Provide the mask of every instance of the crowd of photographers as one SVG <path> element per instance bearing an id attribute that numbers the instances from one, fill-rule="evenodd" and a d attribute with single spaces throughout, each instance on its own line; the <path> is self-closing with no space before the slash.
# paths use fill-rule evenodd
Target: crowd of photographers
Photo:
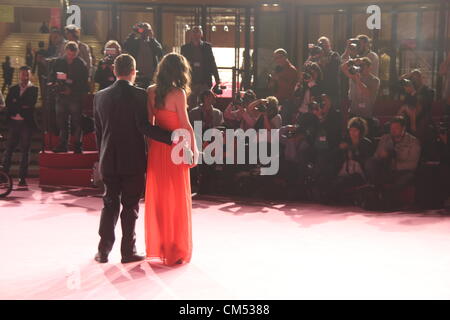
<path id="1" fill-rule="evenodd" d="M 274 71 L 269 75 L 267 86 L 270 95 L 260 100 L 252 89 L 241 93 L 222 111 L 217 106 L 216 94 L 221 92 L 220 79 L 211 45 L 203 40 L 202 27 L 192 27 L 190 41 L 180 49 L 190 63 L 192 72 L 192 92 L 189 98 L 189 117 L 192 122 L 201 121 L 203 130 L 217 128 L 280 130 L 280 169 L 276 176 L 257 178 L 259 163 L 240 166 L 200 165 L 192 171 L 193 182 L 203 192 L 216 191 L 310 200 L 331 203 L 347 201 L 369 208 L 398 208 L 410 205 L 411 190 L 416 190 L 416 201 L 422 194 L 422 202 L 432 202 L 431 206 L 442 206 L 449 195 L 449 172 L 448 117 L 437 123 L 432 120 L 432 107 L 436 92 L 424 84 L 422 73 L 417 69 L 400 77 L 402 105 L 396 117 L 382 124 L 374 116 L 374 106 L 380 92 L 386 84 L 386 63 L 389 59 L 383 52 L 381 58 L 371 49 L 371 39 L 364 34 L 348 40 L 346 48 L 342 55 L 334 51 L 328 38 L 320 37 L 316 44 L 309 44 L 309 56 L 299 70 L 289 61 L 287 52 L 280 48 L 273 52 Z M 114 84 L 113 61 L 122 51 L 131 54 L 136 59 L 138 72 L 136 84 L 144 89 L 152 83 L 153 75 L 163 54 L 162 46 L 155 38 L 150 23 L 137 23 L 122 45 L 112 39 L 105 44 L 103 58 L 96 64 L 91 47 L 80 41 L 80 29 L 75 26 L 67 26 L 62 33 L 55 28 L 50 31 L 48 49 L 41 43 L 35 57 L 32 72 L 38 74 L 42 97 L 50 111 L 49 123 L 55 118 L 54 125 L 59 133 L 59 144 L 53 152 L 67 152 L 71 133 L 74 137 L 73 152 L 82 154 L 83 98 L 97 83 L 100 90 Z M 450 54 L 440 68 L 440 74 L 450 80 Z M 16 142 L 29 137 L 29 130 L 14 132 Z M 450 104 L 448 83 L 444 91 L 445 103 Z M 16 115 L 11 115 L 11 122 L 17 121 Z M 33 109 L 35 102 L 25 107 Z M 28 147 L 22 153 L 29 153 Z M 270 138 L 267 142 L 270 150 Z M 4 164 L 11 160 L 4 159 Z"/>
<path id="2" fill-rule="evenodd" d="M 334 51 L 328 38 L 320 37 L 316 44 L 309 44 L 309 56 L 298 71 L 289 60 L 287 51 L 278 48 L 273 54 L 274 69 L 268 79 L 268 87 L 274 96 L 259 100 L 250 89 L 229 105 L 224 112 L 225 126 L 233 128 L 280 129 L 281 154 L 279 174 L 267 180 L 269 187 L 260 180 L 254 186 L 246 184 L 239 192 L 252 192 L 259 187 L 263 189 L 262 195 L 311 200 L 327 203 L 351 202 L 369 209 L 395 209 L 411 207 L 419 204 L 425 207 L 442 207 L 450 194 L 450 150 L 448 142 L 448 104 L 444 117 L 438 121 L 432 118 L 432 108 L 436 92 L 425 84 L 421 71 L 416 69 L 399 77 L 399 99 L 403 102 L 396 116 L 382 124 L 374 115 L 374 107 L 383 84 L 379 77 L 380 69 L 385 83 L 389 60 L 383 51 L 381 61 L 377 54 L 371 50 L 371 39 L 364 34 L 348 40 L 346 48 L 342 55 Z M 449 56 L 440 68 L 442 75 L 450 78 Z"/>

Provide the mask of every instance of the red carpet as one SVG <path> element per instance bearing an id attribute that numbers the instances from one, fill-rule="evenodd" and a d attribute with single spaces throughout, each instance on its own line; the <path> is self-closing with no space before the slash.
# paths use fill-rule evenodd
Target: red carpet
<path id="1" fill-rule="evenodd" d="M 72 188 L 39 188 L 35 179 L 28 191 L 15 190 L 8 199 L 0 200 L 0 248 L 2 255 L 0 274 L 0 299 L 243 299 L 386 298 L 401 298 L 450 299 L 450 212 L 438 211 L 423 213 L 368 213 L 355 208 L 334 208 L 311 204 L 238 201 L 211 197 L 194 200 L 193 225 L 194 247 L 192 263 L 174 268 L 163 267 L 157 260 L 125 265 L 120 264 L 119 241 L 115 245 L 108 264 L 100 265 L 93 261 L 98 239 L 97 233 L 101 200 L 95 190 Z M 138 250 L 144 252 L 143 215 L 142 211 L 137 230 Z M 120 222 L 115 231 L 120 242 Z"/>

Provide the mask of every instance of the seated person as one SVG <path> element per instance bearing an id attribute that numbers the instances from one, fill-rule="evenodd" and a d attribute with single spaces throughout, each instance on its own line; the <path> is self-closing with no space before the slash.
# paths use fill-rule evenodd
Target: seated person
<path id="1" fill-rule="evenodd" d="M 199 121 L 202 123 L 202 127 L 203 131 L 204 131 L 210 128 L 215 128 L 222 125 L 224 121 L 222 111 L 214 107 L 214 105 L 216 102 L 216 97 L 214 93 L 210 90 L 204 90 L 199 96 L 200 106 L 196 107 L 189 111 L 189 117 L 190 121 L 193 126 L 195 121 Z"/>
<path id="2" fill-rule="evenodd" d="M 241 99 L 240 95 L 233 101 L 227 106 L 224 112 L 225 126 L 232 128 L 237 128 L 241 127 L 242 115 L 243 113 L 250 103 L 256 100 L 256 94 L 250 89 L 245 91 L 245 92 Z"/>
<path id="3" fill-rule="evenodd" d="M 399 196 L 401 191 L 413 183 L 420 156 L 421 148 L 420 144 L 417 138 L 406 132 L 406 122 L 404 118 L 400 116 L 396 116 L 390 123 L 390 133 L 382 136 L 374 156 L 368 159 L 365 166 L 367 176 L 369 183 L 373 184 L 380 195 L 382 201 L 388 208 L 397 208 L 402 206 Z"/>
<path id="4" fill-rule="evenodd" d="M 374 154 L 374 147 L 371 141 L 366 136 L 368 129 L 367 121 L 360 117 L 355 117 L 350 119 L 347 125 L 347 133 L 340 143 L 336 154 L 339 171 L 332 184 L 331 187 L 330 197 L 337 201 L 342 201 L 344 192 L 351 188 L 364 185 L 366 183 L 366 179 L 364 169 L 364 165 L 369 158 Z"/>
<path id="5" fill-rule="evenodd" d="M 275 96 L 270 96 L 265 99 L 258 99 L 250 103 L 244 112 L 239 113 L 243 120 L 241 123 L 241 128 L 245 130 L 250 128 L 257 129 L 262 129 L 264 128 L 268 130 L 275 129 L 280 129 L 282 120 L 281 116 L 278 111 L 278 100 Z"/>
<path id="6" fill-rule="evenodd" d="M 427 143 L 430 135 L 430 128 L 432 127 L 431 108 L 432 99 L 431 100 L 418 92 L 413 82 L 407 79 L 403 79 L 401 82 L 405 94 L 404 99 L 404 103 L 399 110 L 398 114 L 403 116 L 407 122 L 407 131 L 419 139 L 419 140 L 423 145 Z M 424 87 L 422 91 L 427 91 Z"/>

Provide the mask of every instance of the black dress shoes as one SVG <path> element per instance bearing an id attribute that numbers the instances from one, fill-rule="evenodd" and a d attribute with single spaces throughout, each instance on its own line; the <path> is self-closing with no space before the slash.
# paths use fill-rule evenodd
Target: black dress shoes
<path id="1" fill-rule="evenodd" d="M 25 179 L 23 178 L 19 179 L 19 181 L 18 186 L 23 187 L 29 186 L 28 185 Z"/>
<path id="2" fill-rule="evenodd" d="M 133 254 L 133 255 L 125 257 L 122 257 L 121 262 L 122 263 L 128 263 L 140 261 L 145 260 L 146 257 L 141 255 Z"/>
<path id="3" fill-rule="evenodd" d="M 98 253 L 96 254 L 94 259 L 99 263 L 107 263 L 108 261 L 108 256 L 104 254 Z"/>

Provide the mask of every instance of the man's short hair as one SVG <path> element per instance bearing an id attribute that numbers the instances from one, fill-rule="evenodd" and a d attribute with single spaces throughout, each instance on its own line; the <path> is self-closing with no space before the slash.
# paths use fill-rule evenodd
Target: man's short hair
<path id="1" fill-rule="evenodd" d="M 118 56 L 117 56 L 115 60 L 114 61 L 114 69 L 117 76 L 126 76 L 130 75 L 131 71 L 136 69 L 136 62 L 134 58 L 131 55 L 127 54 L 122 54 Z"/>
<path id="2" fill-rule="evenodd" d="M 282 48 L 278 48 L 280 49 L 276 49 L 273 53 L 278 55 L 282 55 L 282 56 L 287 58 L 288 56 L 288 54 L 286 50 Z"/>
<path id="3" fill-rule="evenodd" d="M 19 69 L 19 71 L 31 71 L 31 68 L 29 66 L 23 65 L 25 66 L 21 66 Z"/>
<path id="4" fill-rule="evenodd" d="M 69 50 L 73 52 L 77 52 L 79 49 L 78 44 L 76 42 L 72 41 L 68 41 L 65 46 L 65 50 Z"/>
<path id="5" fill-rule="evenodd" d="M 356 37 L 356 38 L 363 41 L 367 43 L 371 42 L 371 40 L 369 36 L 362 34 L 361 34 Z"/>
<path id="6" fill-rule="evenodd" d="M 64 29 L 66 33 L 70 33 L 71 34 L 77 39 L 81 38 L 80 37 L 80 28 L 74 24 L 70 24 L 72 25 L 67 25 Z"/>
<path id="7" fill-rule="evenodd" d="M 404 117 L 400 115 L 397 115 L 399 116 L 395 116 L 392 120 L 391 118 L 390 124 L 397 123 L 401 125 L 403 127 L 407 126 L 406 125 L 406 121 Z"/>

